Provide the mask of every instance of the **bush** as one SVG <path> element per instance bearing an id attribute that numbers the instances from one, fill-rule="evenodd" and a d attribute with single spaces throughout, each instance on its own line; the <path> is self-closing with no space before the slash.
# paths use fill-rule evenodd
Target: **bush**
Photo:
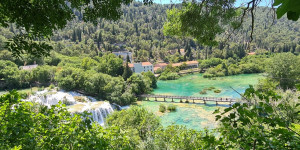
<path id="1" fill-rule="evenodd" d="M 21 97 L 21 98 L 25 99 L 29 97 L 29 94 L 25 92 L 21 92 L 19 93 Z"/>
<path id="2" fill-rule="evenodd" d="M 159 111 L 163 113 L 166 111 L 166 106 L 164 104 L 160 104 L 159 107 Z"/>
<path id="3" fill-rule="evenodd" d="M 203 90 L 198 93 L 202 94 L 207 94 L 206 90 L 204 88 Z"/>
<path id="4" fill-rule="evenodd" d="M 154 131 L 159 127 L 161 126 L 159 117 L 152 113 L 147 111 L 145 108 L 137 106 L 130 106 L 130 108 L 125 110 L 117 111 L 115 111 L 112 115 L 111 113 L 107 119 L 106 117 L 106 122 L 108 126 L 115 126 L 119 127 L 123 130 L 127 130 L 131 132 L 129 133 L 134 136 L 129 138 L 132 138 L 138 136 L 141 138 L 145 138 L 146 136 L 147 135 Z"/>
<path id="5" fill-rule="evenodd" d="M 87 101 L 84 97 L 80 96 L 74 96 L 74 99 L 78 102 L 87 102 Z"/>
<path id="6" fill-rule="evenodd" d="M 215 91 L 214 89 L 214 93 L 221 93 L 221 90 L 220 89 L 216 89 Z"/>
<path id="7" fill-rule="evenodd" d="M 210 91 L 216 88 L 214 87 L 210 87 L 208 88 L 204 88 L 204 90 L 209 90 Z"/>
<path id="8" fill-rule="evenodd" d="M 206 72 L 203 74 L 204 79 L 205 78 L 209 78 L 216 77 L 214 75 Z"/>
<path id="9" fill-rule="evenodd" d="M 169 106 L 168 104 L 167 110 L 169 110 L 171 112 L 176 111 L 177 107 L 175 105 L 171 104 Z"/>
<path id="10" fill-rule="evenodd" d="M 44 86 L 40 87 L 39 86 L 38 91 L 43 91 L 44 90 Z"/>
<path id="11" fill-rule="evenodd" d="M 16 149 L 17 147 L 21 149 L 99 149 L 124 149 L 125 146 L 128 149 L 136 149 L 129 144 L 127 138 L 130 135 L 125 135 L 118 130 L 110 129 L 105 129 L 96 123 L 92 124 L 90 120 L 83 119 L 90 115 L 85 112 L 78 114 L 71 114 L 66 108 L 61 105 L 56 105 L 49 108 L 46 106 L 34 104 L 30 102 L 21 102 L 21 97 L 15 90 L 7 94 L 0 96 L 0 114 L 5 114 L 0 116 L 0 133 L 1 131 L 0 149 Z M 93 143 L 89 143 L 89 141 L 93 141 Z M 144 122 L 148 125 L 150 123 Z"/>
<path id="12" fill-rule="evenodd" d="M 54 84 L 50 84 L 49 89 L 54 89 L 55 87 L 55 85 Z"/>
<path id="13" fill-rule="evenodd" d="M 164 72 L 164 74 L 163 72 L 159 78 L 159 80 L 175 80 L 179 78 L 180 76 L 179 77 L 178 73 L 174 72 Z"/>
<path id="14" fill-rule="evenodd" d="M 70 101 L 65 97 L 64 97 L 62 101 L 62 104 L 65 104 L 67 106 L 75 104 L 74 103 Z"/>

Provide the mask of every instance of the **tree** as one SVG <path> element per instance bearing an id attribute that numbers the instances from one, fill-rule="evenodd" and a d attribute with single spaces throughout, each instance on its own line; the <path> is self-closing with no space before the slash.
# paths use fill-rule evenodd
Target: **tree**
<path id="1" fill-rule="evenodd" d="M 123 60 L 115 55 L 111 53 L 108 53 L 102 56 L 103 57 L 98 57 L 98 60 L 99 64 L 97 68 L 98 71 L 103 73 L 108 74 L 112 76 L 119 76 L 123 75 L 124 68 L 123 64 Z"/>
<path id="2" fill-rule="evenodd" d="M 127 55 L 126 58 L 126 62 L 131 63 L 131 61 L 129 55 Z"/>
<path id="3" fill-rule="evenodd" d="M 177 8 L 173 8 L 167 12 L 167 21 L 164 25 L 164 31 L 165 35 L 180 36 L 189 36 L 195 38 L 198 43 L 203 45 L 216 46 L 218 42 L 216 39 L 216 35 L 220 34 L 229 28 L 234 29 L 240 28 L 245 18 L 248 14 L 251 15 L 251 26 L 250 41 L 254 40 L 253 39 L 253 33 L 254 29 L 255 17 L 254 13 L 255 9 L 261 2 L 261 0 L 249 0 L 243 4 L 247 6 L 235 7 L 235 1 L 211 0 L 206 0 L 202 1 L 182 2 L 183 7 L 181 9 Z M 278 20 L 285 14 L 287 14 L 288 19 L 291 20 L 297 21 L 300 15 L 300 2 L 297 0 L 275 0 L 274 3 L 271 3 L 271 6 L 277 6 L 278 8 L 276 11 Z"/>
<path id="4" fill-rule="evenodd" d="M 278 19 L 282 17 L 285 14 L 287 14 L 287 18 L 290 20 L 297 21 L 299 19 L 300 15 L 300 2 L 297 0 L 275 0 L 273 6 L 278 6 L 276 13 L 277 13 L 277 17 Z"/>
<path id="5" fill-rule="evenodd" d="M 120 111 L 113 114 L 109 116 L 106 121 L 109 126 L 120 126 L 122 129 L 131 131 L 133 135 L 136 135 L 143 139 L 145 139 L 147 135 L 154 131 L 159 127 L 161 126 L 160 121 L 158 117 L 152 113 L 148 112 L 145 108 L 137 106 L 133 106 L 129 109 Z"/>
<path id="6" fill-rule="evenodd" d="M 126 65 L 124 69 L 123 75 L 121 76 L 125 79 L 123 80 L 127 80 L 132 74 L 132 71 L 130 67 L 128 65 L 128 61 L 126 61 Z"/>
<path id="7" fill-rule="evenodd" d="M 110 128 L 105 129 L 98 124 L 93 122 L 91 114 L 86 112 L 71 114 L 63 104 L 54 105 L 50 109 L 46 106 L 40 105 L 34 103 L 21 101 L 21 97 L 15 90 L 0 96 L 0 135 L 1 133 L 0 142 L 0 149 L 136 149 L 128 141 L 128 135 L 120 130 L 118 127 Z M 88 142 L 92 140 L 92 143 Z"/>
<path id="8" fill-rule="evenodd" d="M 76 42 L 77 38 L 75 30 L 73 30 L 72 39 L 73 42 Z"/>
<path id="9" fill-rule="evenodd" d="M 216 118 L 220 123 L 218 130 L 225 145 L 225 149 L 233 149 L 231 148 L 243 149 L 299 149 L 299 139 L 300 141 L 299 133 L 295 132 L 292 128 L 295 122 L 292 118 L 299 117 L 299 113 L 293 111 L 299 110 L 299 104 L 291 104 L 291 102 L 297 102 L 297 100 L 289 98 L 285 99 L 273 91 L 264 92 L 262 91 L 256 91 L 252 86 L 245 91 L 243 103 L 235 103 L 232 107 L 226 108 L 221 114 L 218 109 L 214 112 L 217 113 Z"/>
<path id="10" fill-rule="evenodd" d="M 144 72 L 141 74 L 145 77 L 149 78 L 151 82 L 151 88 L 156 88 L 157 86 L 157 80 L 155 76 L 152 72 L 148 71 L 149 72 Z"/>
<path id="11" fill-rule="evenodd" d="M 66 1 L 62 0 L 56 1 L 48 1 L 45 3 L 40 0 L 30 0 L 14 1 L 13 3 L 9 0 L 4 0 L 0 2 L 0 26 L 4 27 L 8 27 L 10 23 L 15 23 L 19 29 L 23 29 L 26 33 L 19 34 L 14 37 L 8 44 L 8 48 L 15 56 L 19 56 L 24 53 L 29 53 L 38 56 L 47 55 L 52 48 L 52 47 L 44 42 L 45 40 L 49 38 L 53 35 L 53 31 L 57 30 L 62 29 L 66 26 L 67 22 L 72 20 L 75 16 L 73 13 L 74 8 L 75 9 L 79 10 L 83 9 L 82 13 L 84 22 L 90 21 L 96 24 L 98 18 L 102 18 L 110 20 L 115 20 L 119 19 L 122 14 L 121 6 L 130 4 L 133 0 L 118 0 L 113 3 L 109 0 L 94 0 L 90 1 L 82 0 L 70 0 Z M 151 4 L 153 0 L 144 0 L 144 4 Z M 93 7 L 89 7 L 87 6 L 93 5 Z M 40 15 L 35 15 L 38 13 Z M 37 39 L 40 41 L 35 41 Z"/>
<path id="12" fill-rule="evenodd" d="M 164 25 L 164 35 L 190 36 L 196 39 L 199 44 L 210 45 L 210 46 L 218 44 L 217 43 L 216 39 L 216 35 L 222 33 L 223 29 L 222 25 L 231 24 L 231 20 L 236 14 L 235 10 L 233 6 L 235 1 L 228 1 L 208 0 L 201 3 L 195 3 L 197 2 L 189 3 L 183 3 L 182 9 L 174 8 L 168 11 L 167 12 L 167 21 Z"/>
<path id="13" fill-rule="evenodd" d="M 268 66 L 267 71 L 269 78 L 270 78 L 278 82 L 279 82 L 279 86 L 284 89 L 293 88 L 295 88 L 296 83 L 299 83 L 300 75 L 300 61 L 298 57 L 291 53 L 280 53 L 282 54 L 277 54 L 272 58 L 270 63 Z"/>

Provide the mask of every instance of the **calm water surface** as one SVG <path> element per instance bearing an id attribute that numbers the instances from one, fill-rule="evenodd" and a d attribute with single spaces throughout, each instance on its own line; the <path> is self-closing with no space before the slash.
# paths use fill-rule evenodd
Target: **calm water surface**
<path id="1" fill-rule="evenodd" d="M 224 77 L 216 78 L 215 80 L 211 79 L 203 78 L 202 74 L 194 74 L 182 77 L 178 80 L 162 81 L 157 81 L 158 88 L 153 91 L 153 94 L 171 95 L 190 96 L 213 97 L 229 97 L 240 98 L 239 94 L 232 89 L 234 89 L 240 93 L 243 93 L 248 86 L 257 84 L 259 79 L 264 77 L 259 74 L 245 74 L 233 76 Z M 159 105 L 163 102 L 144 102 L 146 101 L 140 103 L 140 104 L 161 117 L 162 124 L 165 126 L 173 124 L 184 125 L 190 128 L 198 130 L 205 128 L 211 129 L 216 127 L 215 116 L 212 114 L 215 109 L 220 108 L 224 108 L 228 105 L 222 104 L 217 106 L 213 103 L 203 104 L 196 104 L 174 103 L 178 106 L 176 112 L 161 113 L 158 111 Z M 222 93 L 214 93 L 213 90 L 207 92 L 207 94 L 200 94 L 199 92 L 205 88 L 209 88 L 210 87 L 215 87 L 215 89 L 220 89 Z M 172 103 L 162 103 L 167 106 Z"/>

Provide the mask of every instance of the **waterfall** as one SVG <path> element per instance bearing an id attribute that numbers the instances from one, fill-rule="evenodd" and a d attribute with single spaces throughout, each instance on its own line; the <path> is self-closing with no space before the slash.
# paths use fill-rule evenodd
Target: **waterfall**
<path id="1" fill-rule="evenodd" d="M 94 121 L 98 122 L 99 124 L 103 126 L 105 121 L 105 118 L 114 111 L 111 105 L 107 102 L 102 102 L 104 103 L 99 106 L 101 107 L 95 107 L 94 108 L 93 103 L 97 103 L 98 102 L 92 102 L 87 104 L 90 104 L 86 106 L 85 109 L 85 110 L 83 108 L 83 111 L 86 111 L 90 113 L 92 113 L 92 117 Z M 98 104 L 94 104 L 96 105 Z"/>
<path id="2" fill-rule="evenodd" d="M 108 102 L 101 101 L 97 101 L 95 98 L 91 97 L 84 96 L 78 93 L 74 92 L 55 91 L 51 91 L 43 90 L 45 91 L 40 91 L 26 99 L 23 101 L 29 101 L 39 103 L 49 107 L 51 107 L 51 105 L 55 105 L 59 103 L 60 100 L 62 103 L 67 105 L 68 110 L 72 113 L 76 113 L 76 112 L 80 113 L 84 111 L 86 111 L 92 114 L 91 118 L 98 123 L 103 126 L 105 121 L 105 118 L 114 111 L 110 103 Z M 76 97 L 80 97 L 81 101 L 83 99 L 85 102 L 80 101 L 76 100 Z"/>
<path id="3" fill-rule="evenodd" d="M 45 91 L 40 91 L 36 93 L 36 94 L 29 97 L 26 101 L 29 101 L 39 103 L 45 105 L 49 107 L 51 107 L 51 105 L 55 105 L 59 103 L 59 101 L 67 105 L 71 105 L 76 104 L 76 100 L 74 98 L 71 94 L 60 91 L 56 92 L 57 91 L 51 91 L 43 90 Z"/>

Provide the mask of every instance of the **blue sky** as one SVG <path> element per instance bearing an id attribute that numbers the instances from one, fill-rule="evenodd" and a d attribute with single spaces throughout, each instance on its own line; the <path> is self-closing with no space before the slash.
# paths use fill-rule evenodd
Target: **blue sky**
<path id="1" fill-rule="evenodd" d="M 181 0 L 152 0 L 156 3 L 163 4 L 169 4 L 170 2 L 175 3 L 180 3 L 183 1 Z M 261 1 L 260 6 L 265 6 L 269 5 L 271 0 L 262 0 L 262 3 Z M 242 3 L 249 2 L 249 0 L 237 0 L 236 5 L 236 6 L 240 6 Z"/>

